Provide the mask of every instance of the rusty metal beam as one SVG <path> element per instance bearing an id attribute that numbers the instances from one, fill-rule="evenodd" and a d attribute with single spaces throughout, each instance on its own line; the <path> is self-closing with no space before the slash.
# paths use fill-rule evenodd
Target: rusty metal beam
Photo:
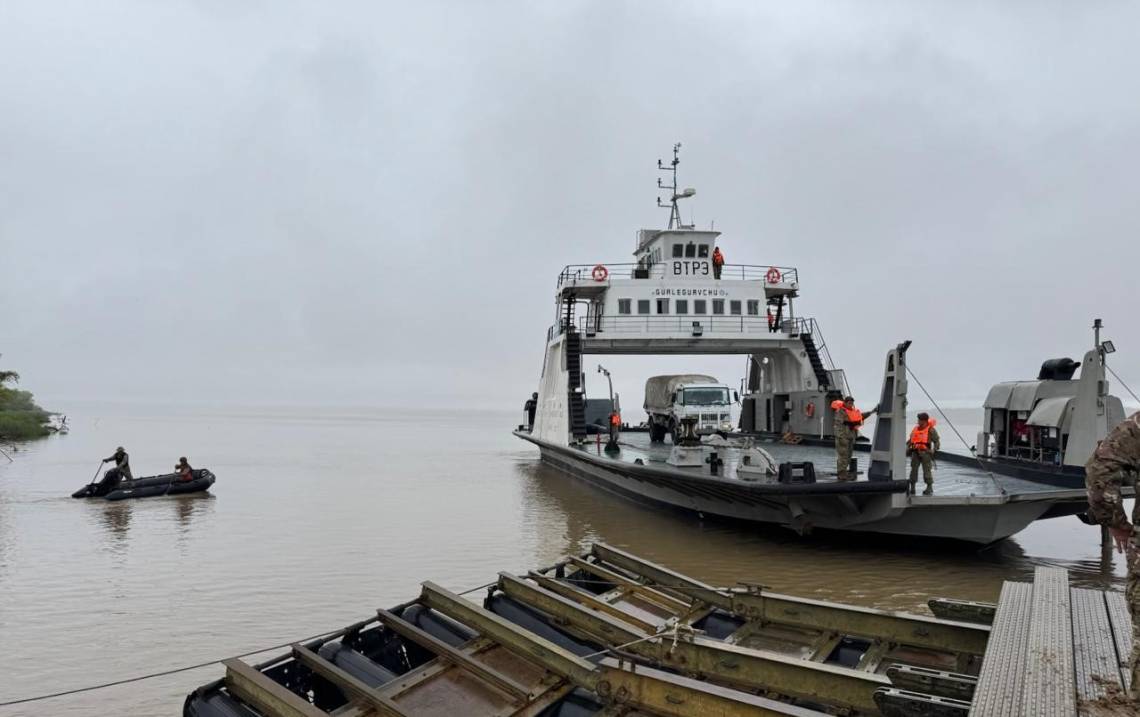
<path id="1" fill-rule="evenodd" d="M 601 678 L 597 684 L 599 696 L 611 704 L 628 704 L 662 717 L 693 717 L 699 715 L 714 715 L 721 717 L 825 717 L 824 713 L 704 682 L 647 667 L 637 667 L 636 671 L 623 669 L 619 661 L 607 658 L 600 665 Z"/>
<path id="2" fill-rule="evenodd" d="M 549 670 L 580 685 L 591 689 L 597 678 L 593 664 L 551 642 L 531 633 L 496 615 L 429 581 L 422 584 L 421 603 L 476 630 L 482 635 L 540 664 Z"/>
<path id="3" fill-rule="evenodd" d="M 603 544 L 595 544 L 591 552 L 598 558 L 742 617 L 832 632 L 874 638 L 896 643 L 949 652 L 966 652 L 979 655 L 984 654 L 991 630 L 988 626 L 801 598 L 774 593 L 743 591 L 721 591 L 680 574 Z"/>
<path id="4" fill-rule="evenodd" d="M 885 676 L 829 664 L 823 664 L 763 651 L 743 648 L 711 639 L 682 637 L 675 641 L 669 634 L 649 635 L 602 614 L 585 609 L 580 605 L 507 573 L 500 573 L 499 588 L 509 597 L 551 615 L 558 621 L 612 647 L 618 647 L 651 662 L 689 673 L 701 675 L 708 679 L 750 689 L 766 689 L 856 709 L 875 710 L 874 690 L 891 685 Z"/>
<path id="5" fill-rule="evenodd" d="M 732 612 L 746 618 L 876 639 L 894 643 L 953 653 L 984 654 L 991 627 L 974 623 L 956 622 L 923 616 L 827 602 L 772 593 L 741 593 L 733 593 Z"/>
<path id="6" fill-rule="evenodd" d="M 294 657 L 314 672 L 346 693 L 352 698 L 363 701 L 382 715 L 389 717 L 403 717 L 407 714 L 388 698 L 377 694 L 377 690 L 328 661 L 301 644 L 292 644 L 291 650 Z"/>
<path id="7" fill-rule="evenodd" d="M 655 631 L 657 626 L 633 615 L 616 606 L 563 582 L 535 573 L 529 573 L 529 578 L 551 592 L 589 607 L 590 609 L 600 612 L 627 623 L 646 633 L 651 633 Z"/>
<path id="8" fill-rule="evenodd" d="M 629 588 L 639 594 L 677 610 L 688 610 L 692 605 L 687 601 L 661 591 L 597 564 L 573 556 L 568 558 L 568 563 L 583 571 L 604 579 L 621 587 Z"/>
<path id="9" fill-rule="evenodd" d="M 502 674 L 401 618 L 381 608 L 377 612 L 380 622 L 397 634 L 418 644 L 442 658 L 478 676 L 519 701 L 526 701 L 534 696 L 529 689 L 507 676 Z"/>
<path id="10" fill-rule="evenodd" d="M 252 706 L 261 712 L 274 717 L 327 717 L 327 713 L 319 709 L 304 699 L 242 661 L 237 659 L 229 659 L 222 662 L 226 669 L 225 686 L 228 691 L 242 701 Z"/>
<path id="11" fill-rule="evenodd" d="M 591 554 L 605 562 L 643 576 L 672 590 L 702 602 L 729 610 L 732 605 L 731 596 L 727 593 L 678 573 L 602 543 L 595 543 L 591 549 Z"/>

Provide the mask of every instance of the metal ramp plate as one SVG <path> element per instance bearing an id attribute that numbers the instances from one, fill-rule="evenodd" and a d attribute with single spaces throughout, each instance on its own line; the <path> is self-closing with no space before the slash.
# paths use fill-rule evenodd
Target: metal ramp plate
<path id="1" fill-rule="evenodd" d="M 1028 638 L 1026 674 L 1022 700 L 1025 714 L 1048 716 L 1068 716 L 1076 713 L 1076 693 L 1073 666 L 1073 627 L 1067 571 L 1062 569 L 1039 567 L 1035 571 L 1032 602 L 1032 622 Z"/>
<path id="2" fill-rule="evenodd" d="M 969 717 L 1022 717 L 1026 712 L 1022 709 L 1021 698 L 1026 666 L 1026 658 L 1032 613 L 1033 586 L 1025 583 L 1005 582 L 1002 589 L 990 639 Z"/>
<path id="3" fill-rule="evenodd" d="M 1122 686 L 1122 675 L 1115 646 L 1104 593 L 1094 590 L 1073 588 L 1071 592 L 1073 645 L 1077 695 L 1079 700 L 1094 700 L 1108 695 L 1108 685 Z"/>

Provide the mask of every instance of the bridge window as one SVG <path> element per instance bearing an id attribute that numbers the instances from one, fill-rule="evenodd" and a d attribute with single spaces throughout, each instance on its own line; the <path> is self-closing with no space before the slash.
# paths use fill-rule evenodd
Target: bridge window
<path id="1" fill-rule="evenodd" d="M 676 301 L 675 308 L 675 314 L 688 314 L 688 300 L 680 300 L 680 299 Z"/>
<path id="2" fill-rule="evenodd" d="M 618 299 L 618 313 L 627 315 L 631 314 L 631 299 Z"/>
<path id="3" fill-rule="evenodd" d="M 657 314 L 669 314 L 669 299 L 657 299 L 657 303 L 656 306 L 657 310 Z"/>
<path id="4" fill-rule="evenodd" d="M 733 315 L 741 315 L 741 310 L 742 308 L 740 300 L 731 300 L 730 303 L 730 313 Z"/>
<path id="5" fill-rule="evenodd" d="M 707 314 L 707 301 L 702 299 L 698 300 L 694 300 L 694 314 L 702 315 Z"/>
<path id="6" fill-rule="evenodd" d="M 759 300 L 747 300 L 747 313 L 750 315 L 755 316 L 759 315 Z"/>
<path id="7" fill-rule="evenodd" d="M 712 313 L 715 315 L 724 315 L 724 299 L 713 299 L 712 302 Z"/>
<path id="8" fill-rule="evenodd" d="M 679 243 L 673 244 L 672 254 L 673 258 L 679 258 L 683 257 L 684 249 L 683 245 Z"/>
<path id="9" fill-rule="evenodd" d="M 638 314 L 645 315 L 650 314 L 650 300 L 638 300 Z"/>
<path id="10" fill-rule="evenodd" d="M 709 244 L 698 244 L 698 258 L 708 258 L 709 254 Z"/>
<path id="11" fill-rule="evenodd" d="M 690 241 L 685 247 L 685 258 L 694 258 L 696 255 L 696 245 Z"/>

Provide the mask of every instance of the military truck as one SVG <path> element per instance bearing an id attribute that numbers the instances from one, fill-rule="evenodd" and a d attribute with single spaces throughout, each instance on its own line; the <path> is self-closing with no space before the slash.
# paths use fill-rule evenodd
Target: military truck
<path id="1" fill-rule="evenodd" d="M 695 417 L 697 434 L 726 434 L 733 429 L 731 414 L 732 390 L 712 376 L 694 374 L 652 376 L 646 381 L 644 407 L 648 415 L 648 423 L 651 442 L 661 443 L 668 432 L 676 444 L 679 421 L 686 417 Z"/>

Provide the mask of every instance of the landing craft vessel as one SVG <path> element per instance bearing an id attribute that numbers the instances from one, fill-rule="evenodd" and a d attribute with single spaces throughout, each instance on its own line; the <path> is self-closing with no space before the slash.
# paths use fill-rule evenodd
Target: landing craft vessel
<path id="1" fill-rule="evenodd" d="M 935 617 L 846 605 L 776 593 L 754 584 L 712 586 L 606 544 L 594 544 L 588 552 L 522 575 L 500 572 L 495 581 L 467 593 L 486 590 L 481 603 L 426 581 L 418 597 L 319 638 L 294 643 L 289 651 L 254 666 L 238 659 L 225 660 L 225 677 L 195 690 L 184 702 L 183 717 L 469 716 L 476 717 L 797 716 L 979 717 L 1083 714 L 1127 686 L 1125 669 L 1132 632 L 1123 594 L 1070 587 L 1064 569 L 1036 568 L 1033 583 L 1006 582 L 997 605 L 935 598 L 928 603 Z"/>
<path id="2" fill-rule="evenodd" d="M 522 426 L 514 434 L 538 447 L 542 460 L 568 474 L 627 497 L 712 516 L 776 524 L 802 532 L 818 529 L 926 537 L 987 544 L 1015 534 L 1037 519 L 1082 513 L 1087 507 L 1083 488 L 1061 489 L 995 473 L 975 460 L 940 467 L 933 497 L 909 495 L 905 454 L 908 340 L 887 352 L 875 431 L 861 480 L 837 482 L 833 454 L 825 448 L 768 443 L 677 446 L 624 436 L 617 451 L 603 451 L 587 438 L 584 356 L 602 354 L 665 355 L 745 355 L 750 367 L 743 404 L 745 429 L 764 430 L 788 413 L 807 416 L 823 431 L 832 421 L 831 401 L 849 391 L 844 371 L 835 368 L 816 320 L 796 314 L 802 281 L 797 268 L 780 265 L 714 265 L 712 258 L 722 234 L 681 224 L 678 201 L 695 193 L 676 189 L 677 146 L 671 166 L 658 165 L 672 174 L 670 217 L 668 229 L 637 231 L 633 263 L 569 265 L 559 274 L 555 294 L 555 321 L 549 328 L 533 426 Z M 781 463 L 813 463 L 814 476 L 792 472 L 780 480 L 754 467 L 766 464 L 765 452 Z"/>

